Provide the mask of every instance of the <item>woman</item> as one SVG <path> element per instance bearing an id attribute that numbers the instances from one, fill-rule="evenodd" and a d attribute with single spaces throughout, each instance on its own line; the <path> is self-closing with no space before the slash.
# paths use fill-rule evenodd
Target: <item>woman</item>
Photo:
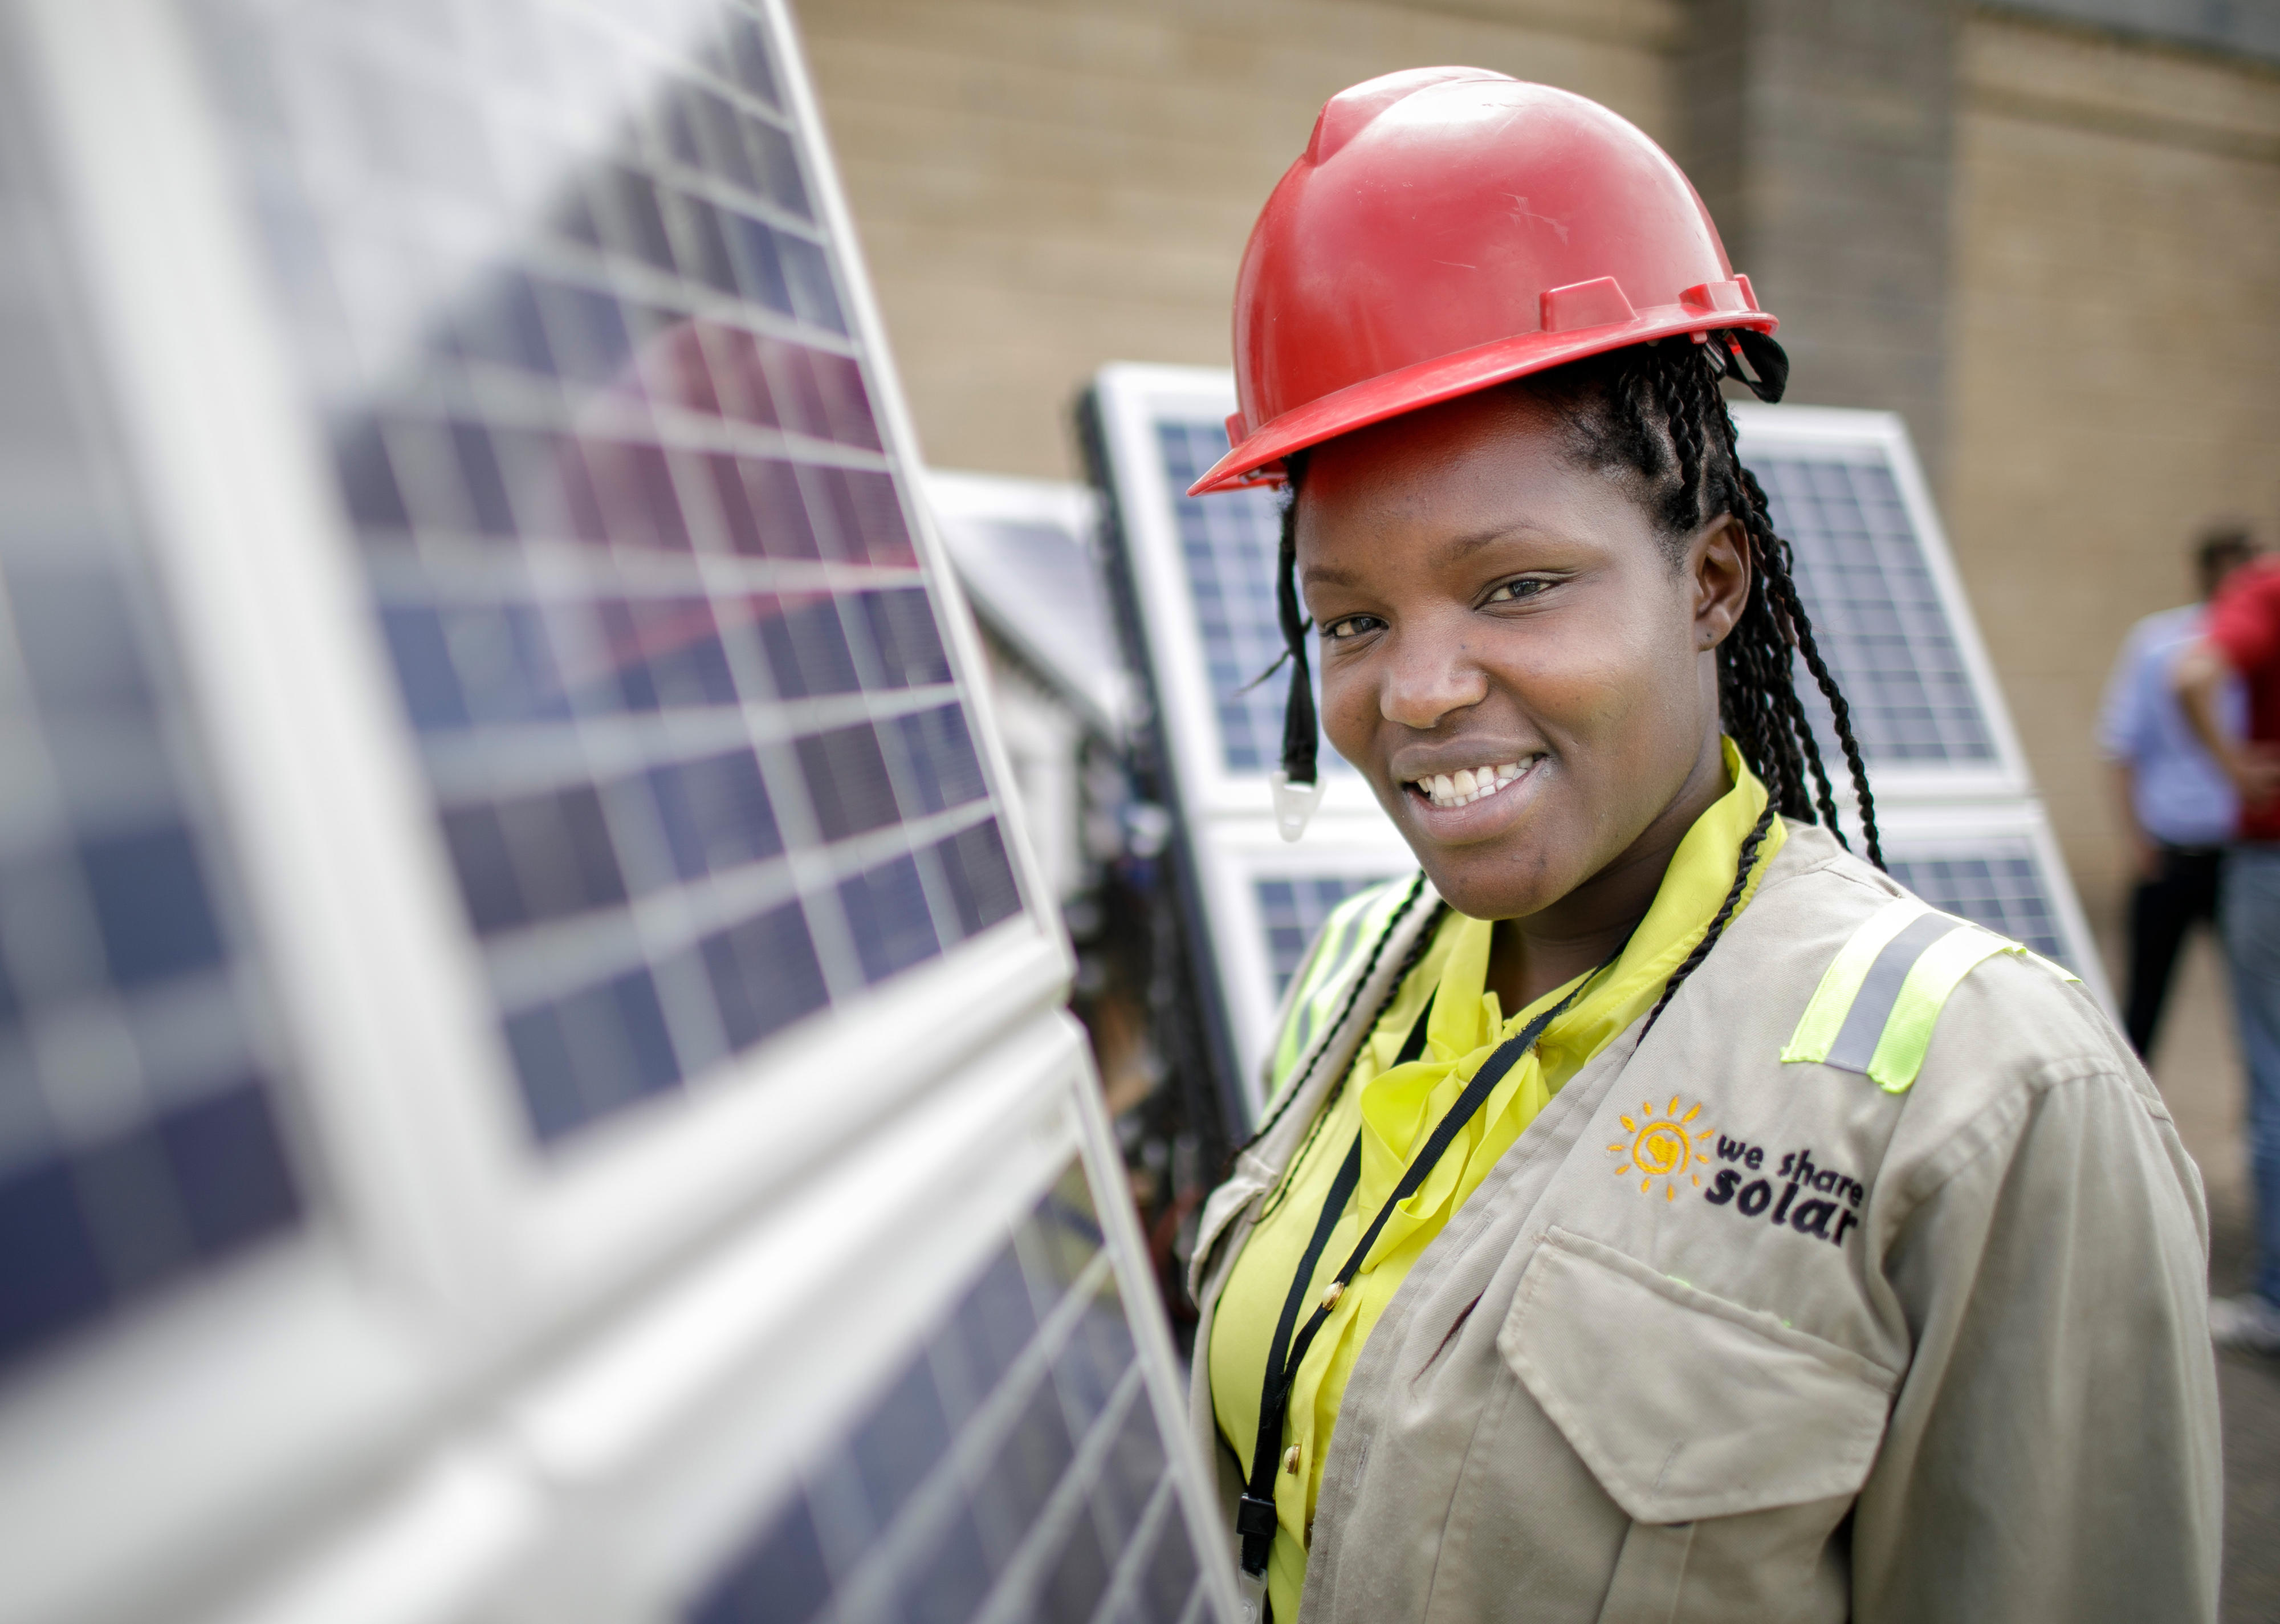
<path id="1" fill-rule="evenodd" d="M 2058 1620 L 2214 1618 L 2220 1476 L 2199 1180 L 2152 1085 L 2097 1005 L 2058 967 L 1917 901 L 1883 874 L 1862 760 L 1718 391 L 1723 377 L 1777 397 L 1787 366 L 1685 178 L 1645 135 L 1592 103 L 1477 70 L 1437 68 L 1374 80 L 1333 99 L 1255 228 L 1237 289 L 1236 448 L 1196 489 L 1273 477 L 1288 484 L 1281 596 L 1293 680 L 1282 795 L 1314 781 L 1306 631 L 1317 632 L 1324 728 L 1410 841 L 1423 873 L 1353 903 L 1324 933 L 1353 951 L 1302 972 L 1293 995 L 1323 1019 L 1285 1043 L 1267 1121 L 1205 1211 L 1195 1258 L 1197 1433 L 1221 1461 L 1248 1598 L 1279 1620 Z M 1866 850 L 1852 856 L 1791 671 L 1799 658 L 1834 712 Z"/>

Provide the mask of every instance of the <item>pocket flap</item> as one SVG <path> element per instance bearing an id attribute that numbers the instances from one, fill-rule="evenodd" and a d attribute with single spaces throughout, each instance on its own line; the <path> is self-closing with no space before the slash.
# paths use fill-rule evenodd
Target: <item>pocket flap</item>
<path id="1" fill-rule="evenodd" d="M 1855 1493 L 1875 1461 L 1887 1416 L 1893 1375 L 1856 1354 L 1653 1271 L 1624 1254 L 1587 1238 L 1554 1228 L 1529 1263 L 1498 1340 L 1498 1351 L 1614 1500 L 1636 1521 L 1660 1525 L 1746 1512 Z"/>

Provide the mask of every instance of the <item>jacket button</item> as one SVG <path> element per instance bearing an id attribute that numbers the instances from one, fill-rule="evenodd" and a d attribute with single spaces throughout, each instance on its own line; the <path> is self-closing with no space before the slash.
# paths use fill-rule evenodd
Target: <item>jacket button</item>
<path id="1" fill-rule="evenodd" d="M 1295 1477 L 1300 1473 L 1301 1455 L 1299 1447 L 1294 1444 L 1286 1451 L 1283 1459 L 1284 1469 L 1287 1474 Z"/>
<path id="2" fill-rule="evenodd" d="M 1344 1281 L 1334 1280 L 1325 1292 L 1321 1300 L 1321 1306 L 1325 1311 L 1334 1308 L 1342 1297 L 1345 1288 Z"/>

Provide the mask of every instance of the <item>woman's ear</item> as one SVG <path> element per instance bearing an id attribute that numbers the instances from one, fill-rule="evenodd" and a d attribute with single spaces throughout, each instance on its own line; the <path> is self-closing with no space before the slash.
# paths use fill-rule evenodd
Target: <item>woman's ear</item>
<path id="1" fill-rule="evenodd" d="M 1751 569 L 1746 531 L 1737 518 L 1727 513 L 1705 524 L 1688 544 L 1686 573 L 1692 596 L 1697 649 L 1706 650 L 1721 644 L 1744 614 L 1751 585 Z"/>

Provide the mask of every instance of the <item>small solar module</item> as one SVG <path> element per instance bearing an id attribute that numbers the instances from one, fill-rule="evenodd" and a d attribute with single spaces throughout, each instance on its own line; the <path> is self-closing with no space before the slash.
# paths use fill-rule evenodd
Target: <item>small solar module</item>
<path id="1" fill-rule="evenodd" d="M 1329 905 L 1367 882 L 1414 869 L 1406 851 L 1358 776 L 1323 743 L 1325 803 L 1303 842 L 1279 849 L 1270 835 L 1267 774 L 1279 762 L 1285 673 L 1249 687 L 1282 650 L 1273 598 L 1279 498 L 1265 489 L 1189 498 L 1184 489 L 1222 453 L 1234 390 L 1225 372 L 1121 365 L 1099 374 L 1094 396 L 1136 658 L 1147 675 L 1195 886 L 1190 923 L 1197 957 L 1215 967 L 1221 1049 L 1237 1121 L 1256 1110 L 1255 1077 L 1281 992 Z M 1889 413 L 1736 404 L 1742 454 L 1765 486 L 1777 529 L 1794 544 L 1796 579 L 1869 766 L 1894 873 L 1937 904 L 2028 942 L 2104 989 L 2096 956 L 2033 788 L 1903 425 Z M 1828 706 L 1799 665 L 1799 682 L 1849 821 L 1851 798 Z M 1939 832 L 1922 856 L 1894 836 L 1928 818 Z"/>

